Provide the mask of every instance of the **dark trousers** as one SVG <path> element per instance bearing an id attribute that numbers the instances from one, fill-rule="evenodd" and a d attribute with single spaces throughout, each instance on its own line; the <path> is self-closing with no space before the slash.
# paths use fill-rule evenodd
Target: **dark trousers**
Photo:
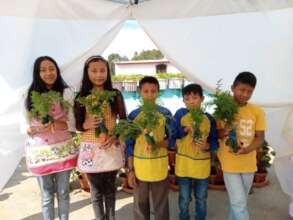
<path id="1" fill-rule="evenodd" d="M 91 199 L 93 207 L 96 220 L 114 220 L 115 218 L 115 196 L 116 188 L 115 183 L 117 171 L 110 171 L 112 172 L 96 173 L 88 173 L 87 176 L 89 180 L 90 186 L 91 195 Z"/>
<path id="2" fill-rule="evenodd" d="M 138 186 L 134 190 L 134 220 L 150 220 L 150 194 L 151 196 L 153 205 L 154 213 L 154 220 L 169 220 L 169 214 L 168 191 L 168 179 L 162 181 L 156 182 L 150 182 L 138 181 Z"/>

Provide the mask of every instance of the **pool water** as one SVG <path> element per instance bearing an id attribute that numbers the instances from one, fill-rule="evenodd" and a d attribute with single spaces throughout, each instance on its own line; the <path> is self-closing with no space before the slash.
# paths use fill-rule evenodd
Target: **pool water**
<path id="1" fill-rule="evenodd" d="M 157 103 L 169 109 L 172 113 L 173 115 L 180 108 L 185 107 L 182 97 L 181 93 L 181 89 L 169 89 L 165 90 L 160 90 L 160 95 L 158 100 Z M 139 92 L 129 92 L 123 91 L 122 93 L 125 100 L 127 111 L 129 113 L 140 105 L 140 97 L 138 93 Z M 208 93 L 204 92 L 205 100 L 205 102 L 209 100 L 210 100 Z"/>

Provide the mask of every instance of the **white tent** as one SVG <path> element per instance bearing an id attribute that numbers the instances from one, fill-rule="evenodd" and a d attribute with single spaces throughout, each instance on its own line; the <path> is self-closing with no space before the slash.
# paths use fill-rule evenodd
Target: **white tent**
<path id="1" fill-rule="evenodd" d="M 20 126 L 18 114 L 22 100 L 21 93 L 31 80 L 33 62 L 39 55 L 49 55 L 55 58 L 62 67 L 64 79 L 71 85 L 77 86 L 81 78 L 83 62 L 92 54 L 101 54 L 119 31 L 124 21 L 128 19 L 136 19 L 148 35 L 166 56 L 171 61 L 189 78 L 200 83 L 207 89 L 211 91 L 219 79 L 223 79 L 224 85 L 228 89 L 237 73 L 247 70 L 256 74 L 258 82 L 252 101 L 262 105 L 266 109 L 268 128 L 266 138 L 277 151 L 276 168 L 283 190 L 289 194 L 293 194 L 288 176 L 292 176 L 293 132 L 293 28 L 293 0 L 204 0 L 148 0 L 137 5 L 117 3 L 122 1 L 96 0 L 56 0 L 52 1 L 32 0 L 21 1 L 13 0 L 0 0 L 0 86 L 0 165 L 2 172 L 0 183 L 1 190 L 14 171 L 23 153 L 24 135 L 20 133 Z"/>

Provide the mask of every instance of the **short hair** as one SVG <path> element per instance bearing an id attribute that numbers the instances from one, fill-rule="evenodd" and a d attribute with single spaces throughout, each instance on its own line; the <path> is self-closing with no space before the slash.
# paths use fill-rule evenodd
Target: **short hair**
<path id="1" fill-rule="evenodd" d="M 157 86 L 158 90 L 160 90 L 160 88 L 159 81 L 157 80 L 158 79 L 152 76 L 146 76 L 142 78 L 139 82 L 139 89 L 141 89 L 143 85 L 147 83 L 154 84 Z"/>
<path id="2" fill-rule="evenodd" d="M 256 77 L 253 73 L 249 72 L 242 72 L 238 74 L 235 79 L 233 83 L 233 86 L 236 86 L 241 83 L 244 84 L 246 84 L 254 88 L 255 88 L 257 81 Z"/>
<path id="3" fill-rule="evenodd" d="M 182 96 L 188 95 L 192 93 L 197 94 L 201 97 L 203 96 L 203 91 L 202 87 L 198 84 L 192 83 L 194 84 L 190 84 L 182 88 Z"/>

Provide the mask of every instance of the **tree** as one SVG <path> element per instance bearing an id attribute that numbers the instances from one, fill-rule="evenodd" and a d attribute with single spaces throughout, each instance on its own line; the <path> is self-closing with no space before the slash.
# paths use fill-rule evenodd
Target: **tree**
<path id="1" fill-rule="evenodd" d="M 150 60 L 161 59 L 165 56 L 160 52 L 162 51 L 155 49 L 151 50 L 144 50 L 139 53 L 135 52 L 134 56 L 133 56 L 132 60 Z"/>
<path id="2" fill-rule="evenodd" d="M 115 75 L 115 66 L 114 62 L 123 61 L 127 61 L 129 60 L 127 56 L 122 56 L 117 53 L 113 53 L 108 56 L 108 60 L 110 68 L 110 71 L 112 75 Z"/>

